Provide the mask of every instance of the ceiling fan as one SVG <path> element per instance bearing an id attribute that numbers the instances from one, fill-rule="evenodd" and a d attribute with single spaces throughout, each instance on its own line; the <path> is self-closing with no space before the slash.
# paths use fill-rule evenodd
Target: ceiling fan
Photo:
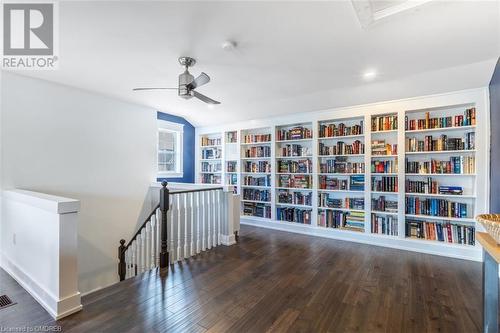
<path id="1" fill-rule="evenodd" d="M 179 96 L 185 99 L 189 99 L 195 97 L 206 103 L 211 104 L 220 104 L 220 102 L 212 99 L 196 91 L 195 89 L 201 86 L 206 84 L 210 81 L 210 77 L 206 73 L 202 72 L 195 80 L 194 76 L 189 73 L 188 68 L 194 66 L 197 60 L 189 57 L 179 57 L 179 63 L 185 67 L 185 71 L 179 75 L 179 84 L 177 88 L 158 87 L 140 88 L 134 88 L 133 91 L 161 90 L 177 90 Z"/>

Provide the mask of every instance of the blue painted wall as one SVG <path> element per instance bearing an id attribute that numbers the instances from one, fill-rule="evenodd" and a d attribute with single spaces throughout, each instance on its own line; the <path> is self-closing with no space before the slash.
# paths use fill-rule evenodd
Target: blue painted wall
<path id="1" fill-rule="evenodd" d="M 493 213 L 500 213 L 500 173 L 498 169 L 500 166 L 500 131 L 498 130 L 500 127 L 500 58 L 499 58 L 489 86 L 490 100 L 490 145 L 490 211 Z"/>
<path id="2" fill-rule="evenodd" d="M 183 142 L 183 178 L 159 178 L 156 180 L 160 181 L 165 180 L 175 182 L 190 183 L 194 183 L 195 163 L 195 130 L 194 126 L 182 117 L 172 115 L 160 112 L 157 112 L 157 117 L 158 119 L 176 123 L 184 125 Z"/>

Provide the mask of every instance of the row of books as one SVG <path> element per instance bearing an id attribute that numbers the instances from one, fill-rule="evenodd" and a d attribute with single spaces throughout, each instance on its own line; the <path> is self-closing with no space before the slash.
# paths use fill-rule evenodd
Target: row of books
<path id="1" fill-rule="evenodd" d="M 329 159 L 321 161 L 320 166 L 320 172 L 323 173 L 360 173 L 360 174 L 365 172 L 365 162 L 347 162 L 347 157 L 339 157 L 334 159 Z"/>
<path id="2" fill-rule="evenodd" d="M 227 183 L 227 184 L 232 185 L 237 185 L 238 181 L 237 179 L 237 175 L 235 174 L 228 174 L 230 175 L 226 175 Z"/>
<path id="3" fill-rule="evenodd" d="M 405 201 L 406 203 L 406 214 L 417 215 L 424 215 L 444 217 L 455 218 L 468 218 L 468 204 L 459 202 L 455 202 L 445 199 L 428 198 L 410 197 L 406 197 Z"/>
<path id="4" fill-rule="evenodd" d="M 221 145 L 221 138 L 215 138 L 201 137 L 201 146 L 210 146 Z"/>
<path id="5" fill-rule="evenodd" d="M 271 141 L 271 134 L 249 134 L 243 136 L 243 142 L 246 143 L 266 143 Z"/>
<path id="6" fill-rule="evenodd" d="M 264 173 L 271 172 L 271 164 L 267 161 L 245 161 L 243 165 L 243 168 L 244 172 L 260 172 Z"/>
<path id="7" fill-rule="evenodd" d="M 249 216 L 253 216 L 265 218 L 271 218 L 271 206 L 266 204 L 258 203 L 244 202 L 243 205 L 243 215 Z"/>
<path id="8" fill-rule="evenodd" d="M 371 172 L 374 173 L 397 173 L 398 171 L 398 167 L 397 160 L 374 160 L 376 161 L 371 161 Z"/>
<path id="9" fill-rule="evenodd" d="M 309 158 L 304 160 L 279 160 L 277 164 L 277 169 L 279 173 L 312 173 L 312 162 Z"/>
<path id="10" fill-rule="evenodd" d="M 393 236 L 398 236 L 398 221 L 396 216 L 390 216 L 384 215 L 386 216 L 378 215 L 372 212 L 371 217 L 371 233 L 388 235 Z"/>
<path id="11" fill-rule="evenodd" d="M 292 188 L 296 188 L 309 189 L 312 187 L 312 176 L 306 175 L 279 175 L 278 180 L 278 187 Z"/>
<path id="12" fill-rule="evenodd" d="M 269 190 L 264 190 L 249 188 L 244 188 L 243 191 L 243 200 L 263 201 L 270 202 L 271 200 L 271 195 Z"/>
<path id="13" fill-rule="evenodd" d="M 226 172 L 237 172 L 237 161 L 227 161 L 226 164 Z"/>
<path id="14" fill-rule="evenodd" d="M 475 133 L 466 133 L 463 138 L 450 138 L 446 135 L 442 135 L 438 138 L 434 139 L 433 136 L 425 136 L 424 140 L 420 140 L 417 138 L 405 138 L 405 148 L 406 152 L 413 152 L 436 151 L 463 150 L 471 150 L 475 149 Z"/>
<path id="15" fill-rule="evenodd" d="M 407 157 L 406 161 L 406 173 L 435 174 L 475 174 L 475 156 L 454 156 L 447 160 L 442 161 L 433 159 L 429 161 L 409 161 Z"/>
<path id="16" fill-rule="evenodd" d="M 201 183 L 208 184 L 221 184 L 221 177 L 220 175 L 212 174 L 202 174 L 200 179 Z"/>
<path id="17" fill-rule="evenodd" d="M 221 158 L 222 150 L 219 148 L 203 148 L 201 152 L 202 154 L 202 159 L 219 159 Z"/>
<path id="18" fill-rule="evenodd" d="M 302 209 L 290 207 L 277 207 L 277 220 L 300 223 L 303 224 L 311 224 L 311 219 L 312 211 L 307 209 Z"/>
<path id="19" fill-rule="evenodd" d="M 305 193 L 280 189 L 277 193 L 278 197 L 278 203 L 289 204 L 304 205 L 308 205 L 308 206 L 312 205 L 312 192 Z"/>
<path id="20" fill-rule="evenodd" d="M 397 155 L 397 144 L 392 144 L 388 143 L 387 144 L 385 140 L 373 140 L 372 143 L 371 147 L 371 151 L 372 155 L 377 156 L 386 156 Z"/>
<path id="21" fill-rule="evenodd" d="M 476 227 L 449 223 L 444 223 L 414 220 L 406 220 L 405 233 L 406 237 L 416 238 L 439 241 L 449 243 L 471 245 L 475 245 L 475 228 Z"/>
<path id="22" fill-rule="evenodd" d="M 242 181 L 243 185 L 254 186 L 271 186 L 271 179 L 270 175 L 265 175 L 267 176 L 258 176 L 260 177 L 252 176 L 244 176 Z"/>
<path id="23" fill-rule="evenodd" d="M 229 131 L 231 132 L 226 132 L 226 143 L 237 143 L 237 131 Z"/>
<path id="24" fill-rule="evenodd" d="M 223 170 L 221 170 L 222 168 L 221 163 L 206 162 L 202 162 L 201 165 L 201 171 L 204 172 L 220 172 Z"/>
<path id="25" fill-rule="evenodd" d="M 371 202 L 372 206 L 372 210 L 383 212 L 393 212 L 397 213 L 398 209 L 398 202 L 393 200 L 387 200 L 384 196 L 380 196 L 377 198 L 372 198 Z"/>
<path id="26" fill-rule="evenodd" d="M 319 144 L 319 155 L 343 155 L 360 154 L 364 154 L 365 150 L 365 146 L 360 140 L 356 140 L 351 144 L 347 144 L 342 141 L 337 142 L 334 146 L 328 146 L 322 143 Z"/>
<path id="27" fill-rule="evenodd" d="M 319 207 L 332 208 L 342 208 L 351 209 L 364 210 L 364 198 L 337 198 L 327 193 L 320 193 L 318 196 L 318 203 Z"/>
<path id="28" fill-rule="evenodd" d="M 253 146 L 255 147 L 250 147 L 245 149 L 243 154 L 245 158 L 265 157 L 270 157 L 271 155 L 271 147 L 269 146 Z"/>
<path id="29" fill-rule="evenodd" d="M 396 115 L 392 115 L 390 116 L 382 116 L 372 117 L 371 122 L 371 128 L 372 132 L 394 130 L 398 128 L 398 124 L 397 117 Z"/>
<path id="30" fill-rule="evenodd" d="M 411 180 L 407 179 L 405 183 L 406 191 L 408 193 L 434 194 L 446 194 L 463 195 L 463 188 L 460 186 L 449 186 L 439 185 L 438 181 L 433 179 L 432 177 L 427 177 L 427 179 L 422 181 L 416 180 Z"/>
<path id="31" fill-rule="evenodd" d="M 476 108 L 471 108 L 465 110 L 463 115 L 448 116 L 444 117 L 430 118 L 430 113 L 428 112 L 425 113 L 425 117 L 421 119 L 417 119 L 409 120 L 408 116 L 405 117 L 405 130 L 420 130 L 425 129 L 446 128 L 453 127 L 472 126 L 476 125 Z"/>
<path id="32" fill-rule="evenodd" d="M 319 127 L 319 137 L 322 138 L 338 137 L 354 135 L 359 135 L 363 134 L 363 121 L 361 120 L 358 124 L 347 126 L 343 123 L 335 124 L 336 123 L 326 124 L 321 124 Z"/>
<path id="33" fill-rule="evenodd" d="M 364 175 L 359 175 L 361 176 L 356 175 L 350 176 L 349 179 L 340 179 L 332 176 L 324 175 L 319 175 L 319 188 L 327 190 L 341 190 L 364 191 Z"/>
<path id="34" fill-rule="evenodd" d="M 322 210 L 318 212 L 318 225 L 323 227 L 332 228 L 345 228 L 357 231 L 364 231 L 364 223 L 365 217 L 364 212 L 347 212 L 332 210 Z"/>
<path id="35" fill-rule="evenodd" d="M 371 187 L 372 191 L 387 192 L 397 192 L 398 190 L 398 177 L 396 176 L 382 176 L 380 177 L 372 177 Z"/>
<path id="36" fill-rule="evenodd" d="M 277 148 L 276 152 L 277 156 L 284 157 L 311 156 L 312 152 L 310 148 L 299 144 L 287 144 Z"/>
<path id="37" fill-rule="evenodd" d="M 277 141 L 290 140 L 308 139 L 312 138 L 312 133 L 311 129 L 301 126 L 297 126 L 290 129 L 282 129 L 277 131 Z"/>

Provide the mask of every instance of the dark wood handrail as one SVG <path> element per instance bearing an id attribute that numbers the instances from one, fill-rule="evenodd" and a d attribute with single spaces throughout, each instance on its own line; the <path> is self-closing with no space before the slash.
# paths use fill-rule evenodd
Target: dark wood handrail
<path id="1" fill-rule="evenodd" d="M 166 268 L 168 263 L 167 240 L 167 214 L 169 207 L 170 199 L 170 195 L 208 191 L 219 190 L 223 190 L 223 187 L 216 187 L 187 190 L 171 191 L 167 188 L 168 183 L 164 180 L 162 183 L 162 188 L 160 191 L 160 203 L 154 208 L 128 243 L 125 245 L 126 241 L 123 239 L 120 240 L 120 245 L 118 249 L 118 256 L 119 260 L 118 269 L 118 273 L 121 281 L 125 279 L 126 271 L 125 252 L 137 238 L 150 220 L 153 215 L 155 215 L 157 210 L 160 209 L 161 213 L 161 220 L 156 223 L 160 223 L 161 251 L 159 255 L 160 261 L 160 268 Z"/>
<path id="2" fill-rule="evenodd" d="M 147 222 L 149 222 L 152 216 L 155 215 L 156 211 L 160 208 L 160 205 L 158 203 L 157 205 L 148 216 L 145 220 L 141 226 L 125 247 L 125 250 L 129 249 L 128 248 L 141 232 L 146 226 Z"/>

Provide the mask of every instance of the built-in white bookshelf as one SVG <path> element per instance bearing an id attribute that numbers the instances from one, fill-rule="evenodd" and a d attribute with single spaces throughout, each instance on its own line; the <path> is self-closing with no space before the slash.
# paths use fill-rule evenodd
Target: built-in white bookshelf
<path id="1" fill-rule="evenodd" d="M 475 145 L 465 149 L 452 147 L 445 151 L 421 151 L 417 149 L 407 149 L 406 139 L 416 138 L 421 140 L 431 134 L 435 140 L 445 134 L 449 138 L 461 138 L 468 133 L 475 133 L 477 128 L 485 128 L 482 123 L 441 128 L 406 128 L 405 121 L 421 119 L 429 111 L 429 118 L 460 115 L 478 104 L 461 102 L 447 106 L 442 102 L 438 108 L 413 109 L 409 107 L 393 108 L 389 111 L 379 108 L 372 111 L 366 109 L 347 117 L 324 113 L 310 118 L 299 118 L 295 121 L 284 122 L 285 118 L 266 122 L 256 122 L 257 125 L 270 125 L 249 129 L 235 128 L 239 135 L 239 162 L 238 175 L 242 206 L 242 222 L 297 232 L 395 247 L 413 249 L 425 252 L 450 255 L 465 258 L 480 256 L 479 247 L 415 237 L 407 227 L 408 221 L 428 222 L 461 227 L 460 233 L 467 228 L 476 228 L 475 215 L 486 212 L 484 188 L 485 180 L 484 171 L 476 169 L 478 163 L 467 169 L 467 173 L 439 173 L 423 168 L 417 170 L 407 169 L 407 162 L 428 162 L 432 160 L 449 160 L 453 157 L 472 158 L 479 154 L 484 162 L 487 155 L 486 147 Z M 407 209 L 408 202 L 415 199 L 422 200 L 430 199 L 445 200 L 467 204 L 467 213 L 463 216 L 433 216 L 425 214 L 415 214 Z M 427 182 L 430 178 L 440 186 L 454 186 L 462 188 L 462 194 L 442 193 L 424 193 L 407 191 L 407 181 Z M 268 134 L 269 141 L 261 142 L 245 140 L 245 135 Z M 265 145 L 270 153 L 256 156 L 245 154 L 248 148 L 261 149 Z M 266 191 L 266 196 L 244 196 L 244 189 Z M 288 135 L 293 128 L 307 130 L 309 134 L 294 136 Z M 248 169 L 244 166 L 260 162 L 268 167 Z M 302 180 L 296 183 L 284 180 L 298 176 Z M 307 220 L 294 213 L 308 211 Z M 255 210 L 244 209 L 250 207 L 260 207 L 260 212 L 255 215 Z M 288 218 L 283 218 L 283 211 L 291 212 Z M 305 186 L 301 185 L 304 176 L 309 180 Z M 482 202 L 478 205 L 478 184 Z M 345 222 L 352 218 L 352 225 Z M 344 132 L 337 130 L 342 125 Z M 234 130 L 228 126 L 225 131 Z M 355 124 L 359 130 L 353 131 Z"/>
<path id="2" fill-rule="evenodd" d="M 234 193 L 239 193 L 239 187 L 238 189 L 239 179 L 239 156 L 238 135 L 238 131 L 226 131 L 224 137 L 224 184 L 234 186 Z"/>
<path id="3" fill-rule="evenodd" d="M 276 220 L 286 222 L 293 222 L 310 225 L 312 220 L 313 196 L 313 131 L 312 122 L 305 122 L 276 126 L 275 129 L 275 166 L 274 170 L 275 186 L 275 208 L 273 211 Z"/>
<path id="4" fill-rule="evenodd" d="M 350 118 L 322 120 L 318 122 L 318 133 L 317 182 L 318 186 L 317 197 L 317 225 L 324 228 L 331 228 L 344 231 L 344 230 L 364 232 L 365 228 L 365 199 L 364 195 L 365 183 L 365 121 L 363 116 Z"/>
<path id="5" fill-rule="evenodd" d="M 458 243 L 466 245 L 474 245 L 474 234 L 476 198 L 476 110 L 474 105 L 463 105 L 406 111 L 405 117 L 405 236 L 420 240 L 441 241 L 448 243 Z"/>
<path id="6" fill-rule="evenodd" d="M 200 165 L 199 174 L 199 182 L 206 184 L 222 184 L 222 175 L 223 171 L 222 166 L 222 151 L 223 153 L 222 137 L 221 133 L 213 133 L 200 136 L 200 150 L 199 161 Z"/>
<path id="7" fill-rule="evenodd" d="M 372 115 L 370 123 L 371 140 L 370 141 L 370 165 L 369 170 L 370 188 L 369 205 L 370 209 L 369 220 L 369 232 L 375 234 L 397 237 L 402 230 L 399 223 L 398 214 L 398 210 L 401 205 L 399 194 L 399 181 L 398 134 L 398 115 L 396 111 L 392 113 Z"/>
<path id="8" fill-rule="evenodd" d="M 241 173 L 241 187 L 242 215 L 257 217 L 265 219 L 271 219 L 272 215 L 272 160 L 272 128 L 257 128 L 253 129 L 246 129 L 241 131 L 240 163 Z"/>

